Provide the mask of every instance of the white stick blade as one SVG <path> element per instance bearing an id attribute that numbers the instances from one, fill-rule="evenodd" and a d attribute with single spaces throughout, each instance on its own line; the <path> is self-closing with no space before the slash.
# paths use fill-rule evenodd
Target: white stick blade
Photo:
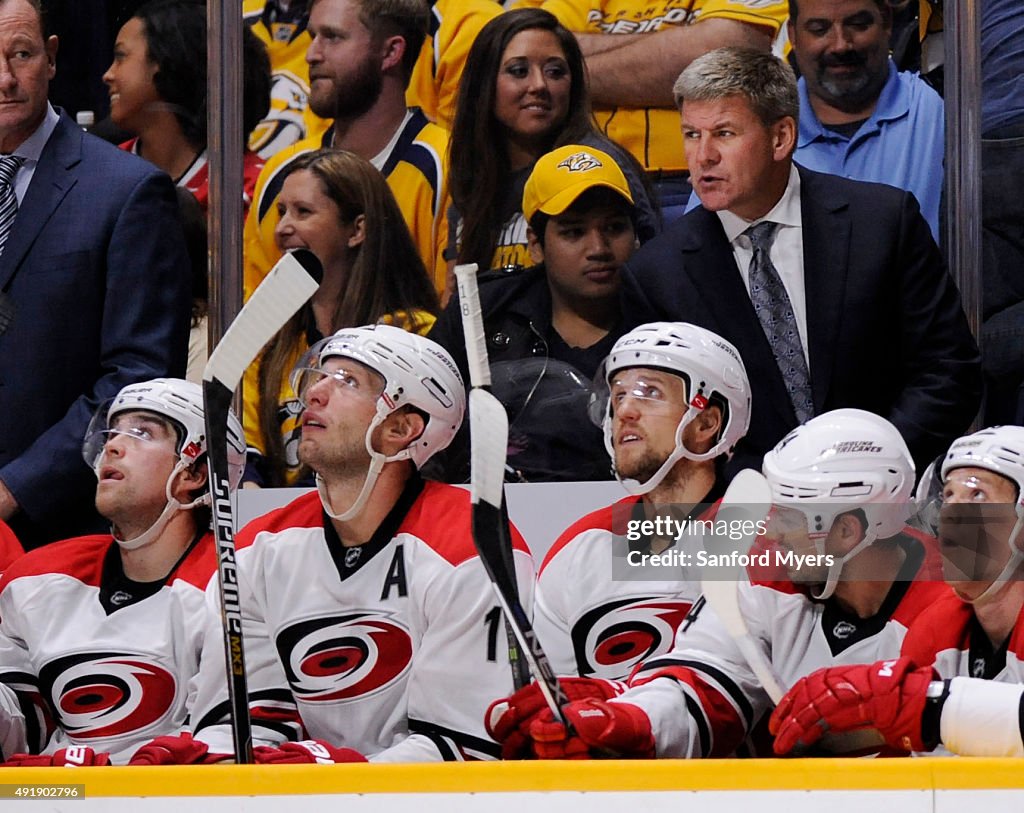
<path id="1" fill-rule="evenodd" d="M 476 503 L 482 500 L 496 507 L 500 507 L 502 502 L 508 433 L 508 418 L 504 407 L 497 398 L 485 390 L 473 389 L 469 395 L 469 407 L 471 455 L 472 501 Z"/>
<path id="2" fill-rule="evenodd" d="M 477 279 L 478 266 L 474 264 L 456 265 L 454 272 L 456 277 L 467 356 L 467 365 L 469 373 L 469 382 L 472 387 L 490 386 L 491 380 Z"/>
<path id="3" fill-rule="evenodd" d="M 274 267 L 255 291 L 211 353 L 203 373 L 204 381 L 218 380 L 233 391 L 253 358 L 287 321 L 317 290 L 319 283 L 293 255 L 287 253 Z"/>

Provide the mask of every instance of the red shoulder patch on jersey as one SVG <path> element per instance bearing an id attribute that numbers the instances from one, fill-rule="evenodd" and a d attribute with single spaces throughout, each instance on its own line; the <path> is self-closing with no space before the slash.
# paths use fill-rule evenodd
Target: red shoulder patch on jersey
<path id="1" fill-rule="evenodd" d="M 180 579 L 204 591 L 217 568 L 218 561 L 216 540 L 212 531 L 206 533 L 168 579 L 168 583 Z M 243 545 L 236 543 L 236 550 L 240 549 Z"/>
<path id="2" fill-rule="evenodd" d="M 901 654 L 910 658 L 917 666 L 926 666 L 934 663 L 937 653 L 951 649 L 965 650 L 969 624 L 973 614 L 973 607 L 960 599 L 948 586 L 945 594 L 932 598 L 927 606 L 923 607 L 910 624 L 901 649 Z"/>
<path id="3" fill-rule="evenodd" d="M 556 540 L 549 549 L 540 567 L 538 575 L 543 572 L 545 568 L 555 555 L 581 534 L 590 530 L 603 530 L 611 532 L 613 528 L 613 517 L 617 511 L 621 511 L 626 507 L 634 505 L 642 499 L 638 496 L 628 496 L 610 505 L 596 510 L 580 518 L 567 528 Z"/>
<path id="4" fill-rule="evenodd" d="M 399 526 L 398 533 L 409 533 L 420 539 L 452 565 L 456 566 L 477 556 L 471 530 L 471 513 L 470 494 L 468 490 L 437 482 L 427 481 L 422 491 Z M 510 524 L 513 549 L 529 553 L 529 548 L 515 526 Z"/>
<path id="5" fill-rule="evenodd" d="M 923 581 L 944 581 L 943 566 L 943 561 L 939 543 L 936 537 L 910 526 L 905 526 L 901 534 L 920 543 L 925 550 L 925 558 L 916 578 Z"/>
<path id="6" fill-rule="evenodd" d="M 18 578 L 52 573 L 69 575 L 90 586 L 99 586 L 103 565 L 104 556 L 110 545 L 115 543 L 109 533 L 72 538 L 29 551 L 12 563 L 0 580 L 0 592 L 4 591 L 8 584 Z"/>
<path id="7" fill-rule="evenodd" d="M 275 533 L 291 528 L 323 527 L 323 507 L 317 492 L 312 491 L 300 496 L 286 505 L 273 510 L 250 521 L 235 535 L 236 548 L 240 549 L 251 544 L 257 535 L 264 532 Z"/>

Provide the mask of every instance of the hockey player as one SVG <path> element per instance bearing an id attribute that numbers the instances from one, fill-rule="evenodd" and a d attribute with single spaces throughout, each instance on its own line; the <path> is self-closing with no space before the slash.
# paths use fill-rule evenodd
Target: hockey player
<path id="1" fill-rule="evenodd" d="M 84 440 L 83 455 L 97 477 L 96 507 L 111 523 L 111 534 L 75 538 L 46 546 L 20 557 L 4 573 L 0 589 L 0 746 L 10 765 L 102 764 L 127 762 L 138 747 L 158 735 L 177 734 L 186 724 L 188 685 L 198 668 L 206 606 L 203 591 L 217 567 L 216 545 L 209 529 L 205 428 L 201 387 L 178 379 L 157 379 L 127 386 L 95 415 Z M 229 458 L 233 485 L 241 478 L 245 447 L 240 422 L 231 414 L 228 425 Z"/>
<path id="2" fill-rule="evenodd" d="M 791 580 L 738 584 L 739 602 L 752 638 L 783 683 L 790 683 L 822 665 L 896 655 L 910 621 L 947 588 L 939 582 L 912 581 L 926 563 L 926 547 L 904 530 L 914 475 L 914 463 L 898 431 L 879 415 L 845 408 L 817 416 L 789 434 L 765 458 L 763 468 L 776 510 L 785 513 L 785 533 L 777 538 L 780 552 L 814 550 L 843 568 L 843 580 L 828 572 L 791 570 Z M 528 726 L 535 754 L 543 758 L 585 758 L 598 753 L 632 757 L 691 757 L 730 756 L 771 706 L 771 702 L 754 672 L 713 611 L 705 606 L 692 625 L 678 634 L 673 652 L 646 661 L 631 677 L 629 690 L 615 699 L 590 698 L 569 703 L 562 711 L 575 730 L 571 737 L 546 709 Z"/>
<path id="3" fill-rule="evenodd" d="M 500 748 L 486 737 L 481 720 L 488 701 L 511 689 L 511 670 L 496 641 L 505 638 L 493 591 L 471 540 L 469 494 L 452 486 L 421 480 L 416 469 L 449 443 L 461 423 L 465 407 L 464 385 L 450 356 L 434 342 L 390 325 L 345 329 L 315 345 L 293 375 L 293 389 L 304 407 L 299 456 L 317 475 L 318 489 L 251 523 L 239 536 L 238 572 L 256 759 L 260 762 L 323 762 L 371 759 L 382 763 L 496 758 Z M 232 751 L 219 613 L 211 614 L 192 716 L 196 738 L 217 755 Z M 532 606 L 532 563 L 524 542 L 514 533 L 523 605 Z"/>
<path id="4" fill-rule="evenodd" d="M 892 748 L 928 752 L 940 747 L 957 754 L 980 756 L 1024 756 L 1024 667 L 1024 619 L 1024 582 L 1020 581 L 1024 554 L 1024 427 L 1002 426 L 979 431 L 954 442 L 941 464 L 942 501 L 939 530 L 947 578 L 954 591 L 922 613 L 908 631 L 899 659 L 821 670 L 798 682 L 773 714 L 772 727 L 779 732 L 774 746 L 779 754 L 814 743 L 824 731 L 877 730 Z"/>
<path id="5" fill-rule="evenodd" d="M 555 671 L 572 697 L 609 697 L 621 692 L 622 683 L 640 662 L 670 651 L 678 629 L 700 592 L 699 582 L 680 567 L 657 568 L 659 572 L 630 571 L 630 559 L 681 547 L 676 536 L 631 538 L 629 524 L 663 514 L 670 505 L 675 519 L 697 518 L 725 489 L 716 471 L 718 457 L 727 457 L 748 426 L 750 410 L 749 388 L 743 363 L 732 345 L 711 332 L 688 323 L 644 324 L 618 339 L 598 373 L 596 406 L 617 479 L 630 495 L 577 521 L 559 536 L 545 558 L 538 576 L 534 626 Z M 522 724 L 545 706 L 536 683 L 529 685 L 506 701 L 498 701 L 488 712 L 488 720 L 502 723 L 490 734 L 501 741 L 505 758 L 523 754 L 528 736 L 526 728 L 514 736 L 502 726 Z"/>
<path id="6" fill-rule="evenodd" d="M 622 680 L 642 661 L 669 651 L 675 632 L 701 589 L 678 568 L 667 568 L 659 581 L 624 580 L 629 552 L 658 554 L 675 545 L 674 537 L 627 540 L 626 523 L 658 513 L 658 507 L 673 506 L 677 518 L 695 518 L 725 490 L 722 479 L 716 476 L 716 459 L 728 453 L 745 432 L 749 420 L 750 398 L 745 369 L 733 346 L 711 332 L 687 323 L 656 323 L 640 326 L 617 341 L 598 375 L 602 392 L 601 418 L 606 448 L 614 460 L 616 477 L 630 496 L 578 520 L 555 541 L 540 569 L 537 588 L 535 628 L 557 673 Z M 612 561 L 625 565 L 622 573 L 613 572 Z"/>

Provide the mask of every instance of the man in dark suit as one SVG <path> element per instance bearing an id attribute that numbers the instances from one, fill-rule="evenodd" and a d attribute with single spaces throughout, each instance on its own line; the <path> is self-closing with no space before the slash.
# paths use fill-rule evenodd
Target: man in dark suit
<path id="1" fill-rule="evenodd" d="M 103 528 L 91 504 L 96 484 L 80 453 L 85 430 L 96 407 L 131 382 L 184 373 L 190 308 L 190 274 L 172 182 L 149 164 L 84 133 L 47 102 L 48 84 L 56 69 L 57 37 L 46 37 L 38 0 L 0 0 L 0 334 L 0 518 L 8 521 L 28 549 L 57 538 Z M 2 182 L 5 164 L 12 181 Z"/>
<path id="2" fill-rule="evenodd" d="M 674 92 L 681 109 L 683 138 L 692 182 L 704 203 L 647 244 L 629 261 L 623 275 L 623 309 L 629 325 L 658 320 L 690 321 L 717 332 L 737 347 L 751 376 L 752 423 L 732 465 L 759 466 L 761 456 L 789 431 L 810 417 L 840 407 L 859 407 L 887 417 L 902 433 L 920 470 L 965 430 L 978 410 L 981 389 L 979 355 L 963 313 L 960 298 L 913 195 L 901 190 L 808 171 L 791 163 L 797 130 L 798 98 L 793 72 L 782 61 L 760 52 L 732 48 L 716 50 L 694 61 L 679 77 Z"/>

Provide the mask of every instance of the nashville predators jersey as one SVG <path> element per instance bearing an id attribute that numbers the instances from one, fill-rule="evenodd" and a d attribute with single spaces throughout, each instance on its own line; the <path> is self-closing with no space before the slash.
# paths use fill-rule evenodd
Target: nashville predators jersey
<path id="1" fill-rule="evenodd" d="M 446 211 L 447 190 L 444 163 L 448 145 L 448 132 L 429 121 L 419 109 L 410 109 L 393 145 L 380 167 L 396 200 L 422 259 L 439 293 L 445 292 L 447 267 L 441 253 L 447 240 Z M 244 295 L 247 299 L 281 256 L 273 238 L 278 219 L 276 201 L 291 164 L 302 154 L 331 145 L 333 130 L 328 130 L 321 137 L 305 139 L 275 154 L 266 164 L 257 182 L 252 205 L 245 223 L 243 239 L 244 263 L 243 279 Z"/>
<path id="2" fill-rule="evenodd" d="M 653 2 L 638 2 L 634 0 L 546 0 L 542 7 L 554 14 L 565 27 L 576 33 L 614 36 L 654 33 L 675 26 L 686 26 L 710 19 L 730 19 L 759 26 L 771 31 L 773 39 L 778 35 L 788 17 L 787 0 L 657 0 Z M 645 107 L 623 107 L 603 108 L 595 106 L 595 117 L 600 128 L 611 138 L 629 150 L 646 169 L 675 171 L 685 169 L 679 114 L 675 108 Z"/>

